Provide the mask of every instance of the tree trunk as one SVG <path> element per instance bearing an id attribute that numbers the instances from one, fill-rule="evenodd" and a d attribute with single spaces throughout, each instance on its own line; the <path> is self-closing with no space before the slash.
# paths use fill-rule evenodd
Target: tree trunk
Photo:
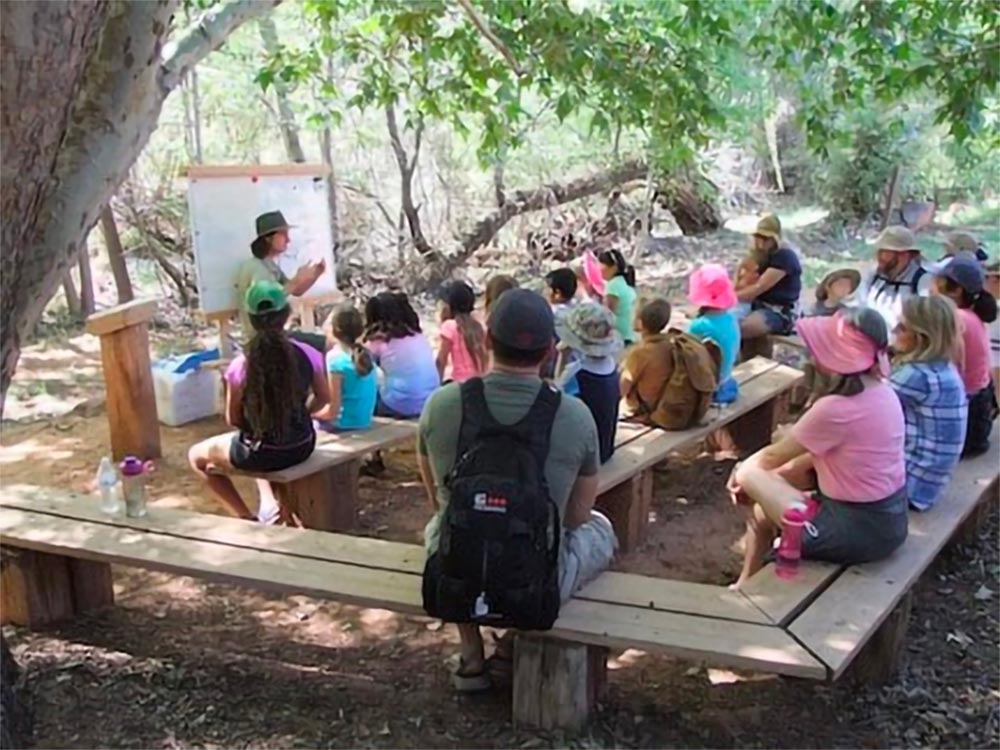
<path id="1" fill-rule="evenodd" d="M 75 318 L 79 318 L 81 314 L 80 298 L 75 285 L 71 272 L 68 270 L 63 274 L 62 285 L 67 305 L 67 310 L 70 315 Z"/>
<path id="2" fill-rule="evenodd" d="M 412 188 L 412 180 L 419 156 L 423 129 L 423 120 L 419 122 L 416 128 L 412 161 L 409 157 L 402 143 L 397 123 L 394 104 L 388 104 L 386 108 L 386 117 L 390 140 L 399 168 L 401 180 L 401 206 L 406 219 L 414 246 L 420 255 L 425 256 L 436 255 L 424 236 L 419 212 L 413 201 Z"/>
<path id="3" fill-rule="evenodd" d="M 5 217 L 0 232 L 0 354 L 0 414 L 24 342 L 84 244 L 88 233 L 155 129 L 164 100 L 181 78 L 243 23 L 270 11 L 278 0 L 235 0 L 209 9 L 191 33 L 177 40 L 169 57 L 161 55 L 178 0 L 151 2 L 56 2 L 6 4 L 0 22 L 0 130 L 5 135 L 0 143 L 0 213 Z"/>
<path id="4" fill-rule="evenodd" d="M 448 259 L 452 268 L 465 261 L 477 250 L 491 241 L 503 226 L 517 215 L 567 203 L 590 195 L 605 192 L 615 185 L 642 177 L 648 171 L 645 160 L 633 160 L 590 176 L 563 183 L 554 183 L 532 190 L 519 190 L 505 193 L 505 202 L 500 208 L 480 220 L 461 239 L 462 251 Z"/>
<path id="5" fill-rule="evenodd" d="M 106 246 L 110 265 L 115 281 L 119 304 L 131 301 L 134 295 L 114 214 L 109 204 L 102 210 L 100 221 L 103 238 Z"/>
<path id="6" fill-rule="evenodd" d="M 328 124 L 320 133 L 320 148 L 322 162 L 328 167 L 327 183 L 331 230 L 331 237 L 334 248 L 336 263 L 338 260 L 338 252 L 340 243 L 339 224 L 339 210 L 336 173 L 333 160 L 332 131 Z M 327 57 L 326 70 L 328 79 L 333 83 L 334 71 L 334 60 L 332 55 Z"/>
<path id="7" fill-rule="evenodd" d="M 85 318 L 95 312 L 95 298 L 89 249 L 86 242 L 81 247 L 79 252 L 80 302 L 81 315 Z"/>
<path id="8" fill-rule="evenodd" d="M 306 159 L 299 135 L 294 112 L 289 102 L 288 88 L 284 81 L 277 77 L 273 82 L 279 113 L 279 124 L 287 156 L 291 162 L 304 163 Z M 271 18 L 266 16 L 258 19 L 258 27 L 265 52 L 273 53 L 279 48 L 279 40 L 276 26 Z"/>
<path id="9" fill-rule="evenodd" d="M 662 206 L 670 211 L 683 234 L 688 236 L 708 233 L 721 227 L 722 221 L 715 199 L 718 190 L 706 179 L 700 176 L 692 178 L 682 177 L 673 177 L 660 186 L 659 197 Z"/>

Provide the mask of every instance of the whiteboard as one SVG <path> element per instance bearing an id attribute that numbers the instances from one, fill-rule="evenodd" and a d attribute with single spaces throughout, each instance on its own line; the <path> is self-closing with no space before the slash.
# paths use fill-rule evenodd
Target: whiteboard
<path id="1" fill-rule="evenodd" d="M 291 226 L 289 248 L 279 257 L 279 266 L 289 278 L 302 266 L 322 259 L 326 261 L 325 272 L 303 297 L 309 298 L 330 295 L 336 291 L 335 267 L 325 167 L 321 165 L 292 164 L 286 165 L 234 166 L 193 166 L 188 169 L 188 203 L 200 305 L 204 314 L 239 309 L 236 291 L 237 274 L 242 263 L 253 257 L 249 246 L 255 238 L 255 220 L 258 215 L 271 211 L 281 211 Z"/>

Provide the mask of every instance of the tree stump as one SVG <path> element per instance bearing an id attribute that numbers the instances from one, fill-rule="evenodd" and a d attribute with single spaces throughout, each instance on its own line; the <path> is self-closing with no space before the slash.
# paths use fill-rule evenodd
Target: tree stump
<path id="1" fill-rule="evenodd" d="M 878 685 L 886 683 L 894 677 L 898 669 L 911 610 L 913 597 L 912 591 L 908 591 L 890 613 L 856 658 L 852 671 L 853 678 L 860 682 Z"/>
<path id="2" fill-rule="evenodd" d="M 514 646 L 513 720 L 516 724 L 545 730 L 554 729 L 577 731 L 585 725 L 590 712 L 603 697 L 606 684 L 607 649 L 527 634 L 517 634 Z"/>
<path id="3" fill-rule="evenodd" d="M 107 409 L 113 459 L 119 461 L 129 454 L 144 459 L 161 457 L 160 434 L 149 352 L 148 322 L 156 312 L 156 300 L 135 300 L 88 317 L 86 325 L 87 332 L 100 337 L 103 369 L 107 395 Z"/>

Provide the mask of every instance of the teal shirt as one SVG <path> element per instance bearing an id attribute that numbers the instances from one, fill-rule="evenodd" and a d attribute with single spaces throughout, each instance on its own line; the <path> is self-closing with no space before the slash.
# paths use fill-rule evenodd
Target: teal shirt
<path id="1" fill-rule="evenodd" d="M 377 379 L 375 367 L 367 375 L 359 376 L 356 371 L 351 356 L 337 348 L 327 355 L 327 372 L 341 376 L 341 410 L 335 422 L 336 428 L 345 430 L 354 429 L 367 429 L 371 424 L 376 404 L 377 386 Z"/>
<path id="2" fill-rule="evenodd" d="M 619 275 L 606 282 L 605 297 L 612 296 L 616 297 L 618 301 L 617 308 L 615 312 L 616 328 L 626 343 L 636 342 L 638 338 L 634 330 L 635 307 L 637 296 L 636 290 L 627 283 L 624 277 Z"/>
<path id="3" fill-rule="evenodd" d="M 740 351 L 741 338 L 739 324 L 734 314 L 730 310 L 717 314 L 699 316 L 689 323 L 689 333 L 703 340 L 712 340 L 720 349 L 722 356 L 721 368 L 719 382 L 722 383 L 730 377 Z"/>

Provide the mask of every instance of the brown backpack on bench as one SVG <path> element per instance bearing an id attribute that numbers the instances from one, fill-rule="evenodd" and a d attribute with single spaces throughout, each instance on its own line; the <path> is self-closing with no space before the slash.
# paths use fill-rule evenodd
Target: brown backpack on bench
<path id="1" fill-rule="evenodd" d="M 713 396 L 718 386 L 721 367 L 721 351 L 713 341 L 704 341 L 680 330 L 672 329 L 667 334 L 671 362 L 670 372 L 655 403 L 650 405 L 643 404 L 643 408 L 638 416 L 645 422 L 663 429 L 676 431 L 688 429 L 696 425 L 703 419 L 711 404 Z"/>

